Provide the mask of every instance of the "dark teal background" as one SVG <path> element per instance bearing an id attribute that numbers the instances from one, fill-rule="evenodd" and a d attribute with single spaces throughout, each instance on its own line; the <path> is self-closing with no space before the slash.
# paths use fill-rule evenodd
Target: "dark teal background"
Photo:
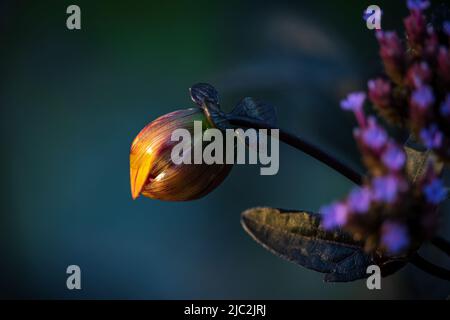
<path id="1" fill-rule="evenodd" d="M 224 108 L 230 110 L 240 98 L 250 95 L 269 102 L 277 107 L 280 125 L 325 148 L 348 163 L 362 170 L 357 150 L 352 137 L 353 117 L 339 109 L 339 100 L 351 90 L 364 90 L 368 78 L 382 71 L 372 30 L 366 28 L 361 12 L 374 2 L 384 10 L 383 29 L 400 28 L 407 11 L 403 1 L 273 1 L 185 1 L 125 1 L 2 1 L 0 5 L 0 134 L 1 147 L 0 298 L 95 298 L 186 299 L 209 298 L 295 299 L 300 298 L 316 299 L 445 298 L 450 292 L 450 286 L 412 267 L 407 267 L 396 275 L 382 280 L 382 291 L 368 291 L 364 281 L 342 284 L 324 284 L 321 275 L 279 259 L 255 243 L 240 227 L 240 212 L 250 207 L 262 205 L 313 210 L 345 194 L 353 186 L 347 180 L 315 160 L 284 145 L 280 149 L 280 170 L 277 176 L 260 176 L 258 166 L 236 166 L 222 185 L 207 197 L 194 202 L 170 203 L 143 198 L 131 200 L 129 181 L 129 148 L 133 139 L 143 126 L 164 113 L 192 106 L 188 93 L 189 86 L 196 82 L 210 82 L 218 88 Z M 82 14 L 82 30 L 70 32 L 66 27 L 66 7 L 71 4 L 80 5 Z M 66 267 L 71 264 L 80 265 L 82 272 L 82 291 L 66 290 Z M 449 261 L 425 246 L 423 254 L 444 265 Z M 448 216 L 443 220 L 441 234 L 447 236 L 450 229 Z"/>

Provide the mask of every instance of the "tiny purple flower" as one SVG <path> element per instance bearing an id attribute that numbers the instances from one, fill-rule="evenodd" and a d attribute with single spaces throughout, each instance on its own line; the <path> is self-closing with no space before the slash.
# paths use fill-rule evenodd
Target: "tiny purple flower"
<path id="1" fill-rule="evenodd" d="M 373 200 L 378 201 L 387 202 L 385 203 L 391 204 L 396 201 L 398 193 L 403 189 L 403 182 L 397 176 L 387 175 L 389 176 L 377 177 L 372 180 L 372 188 L 373 192 L 372 196 Z"/>
<path id="2" fill-rule="evenodd" d="M 417 10 L 421 11 L 426 9 L 429 7 L 430 3 L 428 0 L 408 0 L 407 3 L 407 5 L 408 9 L 413 10 Z"/>
<path id="3" fill-rule="evenodd" d="M 390 31 L 384 31 L 378 30 L 375 34 L 376 38 L 380 45 L 381 56 L 385 58 L 399 57 L 402 55 L 403 51 L 402 45 L 400 40 L 396 32 Z"/>
<path id="4" fill-rule="evenodd" d="M 433 92 L 430 86 L 423 86 L 413 92 L 411 99 L 412 104 L 416 106 L 422 110 L 424 110 L 431 106 L 434 102 L 435 101 L 434 97 Z"/>
<path id="5" fill-rule="evenodd" d="M 339 202 L 335 202 L 331 204 L 323 207 L 319 211 L 323 216 L 322 225 L 324 229 L 329 230 L 338 227 L 343 226 L 347 222 L 348 212 L 347 206 L 344 204 Z"/>
<path id="6" fill-rule="evenodd" d="M 445 101 L 442 104 L 440 110 L 441 115 L 445 117 L 446 117 L 450 116 L 450 94 L 447 94 Z"/>
<path id="7" fill-rule="evenodd" d="M 450 36 L 450 21 L 445 21 L 443 24 L 443 29 L 447 36 Z"/>
<path id="8" fill-rule="evenodd" d="M 377 150 L 384 146 L 387 141 L 388 137 L 388 136 L 384 129 L 378 125 L 375 118 L 373 117 L 369 117 L 368 122 L 368 126 L 363 132 L 362 137 L 365 144 L 371 148 Z"/>
<path id="9" fill-rule="evenodd" d="M 426 198 L 428 202 L 434 205 L 438 204 L 447 198 L 447 191 L 442 180 L 437 178 L 434 178 L 429 184 L 425 185 L 423 190 Z"/>
<path id="10" fill-rule="evenodd" d="M 398 146 L 394 143 L 390 143 L 384 152 L 382 156 L 382 160 L 386 167 L 392 170 L 397 171 L 403 168 L 406 160 L 406 156 L 403 150 Z"/>
<path id="11" fill-rule="evenodd" d="M 387 249 L 390 254 L 396 254 L 401 253 L 401 251 L 407 247 L 409 243 L 409 238 L 407 229 L 405 225 L 395 222 L 387 221 L 383 223 L 382 230 L 381 242 Z"/>
<path id="12" fill-rule="evenodd" d="M 389 108 L 390 104 L 391 86 L 389 82 L 383 79 L 379 78 L 377 79 L 368 81 L 368 90 L 369 100 L 376 105 L 381 108 Z"/>
<path id="13" fill-rule="evenodd" d="M 432 124 L 429 128 L 425 128 L 421 130 L 420 134 L 420 138 L 421 138 L 425 146 L 430 149 L 440 148 L 442 144 L 443 138 L 443 133 L 439 131 L 437 126 L 436 124 Z"/>
<path id="14" fill-rule="evenodd" d="M 363 92 L 353 92 L 355 93 L 351 93 L 345 98 L 347 99 L 342 100 L 340 105 L 343 110 L 350 110 L 355 112 L 362 109 L 366 96 L 367 95 Z"/>
<path id="15" fill-rule="evenodd" d="M 431 70 L 426 62 L 422 62 L 420 63 L 416 63 L 411 67 L 409 69 L 407 75 L 407 79 L 409 84 L 416 88 L 418 88 L 422 87 L 424 83 L 426 83 L 430 81 L 432 76 Z"/>
<path id="16" fill-rule="evenodd" d="M 365 213 L 369 210 L 371 202 L 371 195 L 370 190 L 368 187 L 364 187 L 360 188 L 358 187 L 354 189 L 353 189 L 347 199 L 347 204 L 351 212 L 360 213 Z"/>

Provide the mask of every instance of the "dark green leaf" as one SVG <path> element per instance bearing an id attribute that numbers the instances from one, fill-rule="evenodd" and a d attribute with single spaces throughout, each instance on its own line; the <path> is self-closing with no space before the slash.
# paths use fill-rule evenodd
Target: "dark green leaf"
<path id="1" fill-rule="evenodd" d="M 275 127 L 277 122 L 277 118 L 275 108 L 269 104 L 257 101 L 250 97 L 246 97 L 241 100 L 236 106 L 230 114 L 232 116 L 236 116 L 245 117 L 266 123 L 270 127 Z"/>

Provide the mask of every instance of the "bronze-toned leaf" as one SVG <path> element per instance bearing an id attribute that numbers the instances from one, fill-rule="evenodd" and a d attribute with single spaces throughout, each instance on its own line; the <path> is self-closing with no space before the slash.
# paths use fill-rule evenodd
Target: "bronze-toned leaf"
<path id="1" fill-rule="evenodd" d="M 245 230 L 259 243 L 274 254 L 305 267 L 325 274 L 324 280 L 330 282 L 347 282 L 367 277 L 366 270 L 368 266 L 375 263 L 370 255 L 365 253 L 361 243 L 353 240 L 351 236 L 341 231 L 328 232 L 320 227 L 320 215 L 307 212 L 294 212 L 265 207 L 247 209 L 242 215 L 241 221 Z"/>
<path id="2" fill-rule="evenodd" d="M 375 257 L 363 251 L 363 243 L 355 241 L 349 234 L 341 230 L 332 232 L 323 230 L 320 225 L 321 215 L 303 211 L 290 211 L 272 208 L 263 207 L 249 209 L 242 213 L 241 221 L 244 228 L 258 243 L 273 253 L 283 258 L 305 267 L 325 274 L 324 280 L 330 282 L 346 282 L 368 277 L 366 271 L 368 266 L 375 264 L 381 268 L 382 276 L 387 276 L 396 272 L 409 262 L 406 258 L 389 259 L 381 257 Z M 416 143 L 410 137 L 404 146 L 407 157 L 407 173 L 413 184 L 425 174 L 429 163 L 433 163 L 434 169 L 437 173 L 442 172 L 443 164 L 435 159 L 433 154 Z"/>
<path id="3" fill-rule="evenodd" d="M 414 183 L 425 174 L 429 164 L 430 160 L 434 160 L 432 162 L 435 170 L 439 175 L 443 169 L 443 162 L 437 159 L 433 153 L 414 141 L 411 136 L 404 144 L 404 149 L 406 153 L 407 157 L 406 168 L 407 174 L 410 180 Z"/>

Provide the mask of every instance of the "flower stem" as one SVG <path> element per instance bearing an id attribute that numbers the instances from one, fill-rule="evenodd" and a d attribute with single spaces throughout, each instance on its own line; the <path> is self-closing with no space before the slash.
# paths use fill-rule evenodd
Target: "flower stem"
<path id="1" fill-rule="evenodd" d="M 410 262 L 415 266 L 420 269 L 432 275 L 445 280 L 450 281 L 450 271 L 441 267 L 435 265 L 431 263 L 425 259 L 420 256 L 419 254 L 415 253 L 411 258 Z"/>
<path id="2" fill-rule="evenodd" d="M 437 236 L 431 240 L 431 243 L 436 247 L 442 251 L 446 254 L 450 256 L 450 243 L 446 240 L 442 238 Z"/>
<path id="3" fill-rule="evenodd" d="M 334 157 L 309 142 L 306 141 L 301 138 L 282 129 L 277 128 L 256 120 L 245 117 L 235 116 L 228 115 L 228 121 L 233 125 L 258 129 L 279 129 L 279 139 L 282 141 L 320 161 L 340 173 L 351 181 L 358 185 L 362 185 L 363 176 L 357 172 Z"/>

